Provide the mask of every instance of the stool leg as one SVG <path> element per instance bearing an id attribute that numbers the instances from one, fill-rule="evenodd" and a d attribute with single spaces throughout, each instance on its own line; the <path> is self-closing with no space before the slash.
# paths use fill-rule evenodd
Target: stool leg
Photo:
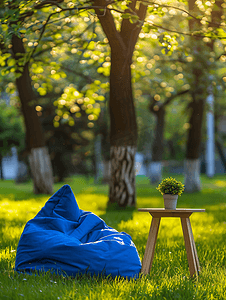
<path id="1" fill-rule="evenodd" d="M 189 218 L 181 218 L 181 222 L 183 231 L 184 238 L 188 261 L 190 273 L 191 277 L 192 277 L 198 273 L 195 255 L 194 250 L 194 241 L 192 233 L 191 235 L 191 230 Z"/>
<path id="2" fill-rule="evenodd" d="M 155 247 L 158 233 L 159 227 L 160 222 L 161 218 L 154 218 L 153 216 L 152 220 L 148 238 L 144 255 L 142 266 L 141 273 L 145 274 L 149 274 L 150 272 L 154 256 Z"/>
<path id="3" fill-rule="evenodd" d="M 198 256 L 196 247 L 193 234 L 190 220 L 188 217 L 188 226 L 192 240 L 192 242 L 194 253 L 196 264 L 198 273 L 199 273 L 201 268 L 200 267 Z"/>

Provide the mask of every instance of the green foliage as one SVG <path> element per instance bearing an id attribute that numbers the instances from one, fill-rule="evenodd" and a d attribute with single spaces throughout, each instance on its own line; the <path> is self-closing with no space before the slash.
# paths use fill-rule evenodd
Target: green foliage
<path id="1" fill-rule="evenodd" d="M 74 124 L 73 118 L 70 116 L 71 114 L 75 116 L 75 118 L 80 118 L 83 114 L 85 112 L 89 121 L 87 125 L 91 128 L 95 125 L 93 122 L 97 121 L 101 111 L 101 104 L 105 99 L 104 94 L 108 88 L 108 84 L 100 83 L 102 82 L 98 80 L 96 80 L 90 84 L 86 85 L 80 93 L 75 86 L 71 84 L 65 88 L 61 96 L 58 100 L 54 101 L 54 105 L 57 106 L 56 114 L 59 116 L 59 120 L 58 119 L 54 121 L 54 126 L 57 127 L 59 126 L 59 121 L 61 119 L 68 120 L 69 125 L 73 126 Z"/>
<path id="2" fill-rule="evenodd" d="M 12 86 L 13 82 L 20 75 L 24 65 L 29 62 L 32 84 L 36 93 L 39 104 L 41 104 L 43 98 L 52 98 L 55 93 L 56 118 L 53 126 L 58 127 L 61 122 L 67 122 L 71 127 L 75 123 L 71 114 L 76 118 L 80 118 L 83 114 L 79 110 L 85 111 L 87 118 L 87 127 L 92 128 L 97 120 L 101 110 L 101 105 L 109 88 L 106 80 L 102 80 L 104 75 L 97 76 L 97 69 L 101 67 L 102 72 L 105 76 L 109 75 L 109 63 L 105 64 L 105 56 L 109 56 L 109 51 L 102 51 L 104 45 L 106 47 L 106 42 L 102 45 L 97 45 L 99 40 L 103 40 L 102 35 L 94 17 L 85 11 L 76 10 L 76 5 L 82 7 L 83 3 L 68 3 L 63 1 L 58 5 L 63 7 L 64 11 L 54 6 L 48 5 L 34 1 L 15 1 L 12 6 L 11 1 L 4 1 L 2 4 L 3 9 L 0 15 L 1 20 L 0 39 L 3 51 L 0 60 L 2 76 L 6 79 L 6 75 L 10 76 L 9 84 Z M 11 39 L 13 34 L 18 35 L 23 41 L 26 52 L 20 59 L 11 57 Z M 2 90 L 10 91 L 6 84 L 3 84 Z M 51 14 L 51 21 L 48 19 Z M 49 23 L 47 27 L 47 19 Z M 75 96 L 79 93 L 79 97 Z M 80 103 L 76 103 L 78 99 Z"/>
<path id="3" fill-rule="evenodd" d="M 52 99 L 46 99 L 46 102 L 42 102 L 42 106 L 38 106 L 41 121 L 44 132 L 46 144 L 48 148 L 52 163 L 55 181 L 63 181 L 65 177 L 72 173 L 89 174 L 94 172 L 93 166 L 94 166 L 93 160 L 94 150 L 93 142 L 95 137 L 96 127 L 95 129 L 87 127 L 87 116 L 85 111 L 81 110 L 81 115 L 78 119 L 70 110 L 64 112 L 64 115 L 60 121 L 60 117 L 55 115 L 55 108 L 52 104 Z"/>
<path id="4" fill-rule="evenodd" d="M 156 188 L 162 195 L 165 194 L 179 195 L 180 196 L 184 190 L 184 185 L 179 181 L 174 178 L 170 177 L 162 180 L 158 187 Z"/>
<path id="5" fill-rule="evenodd" d="M 109 89 L 108 78 L 110 73 L 111 61 L 108 40 L 104 37 L 99 23 L 92 8 L 89 12 L 79 8 L 88 4 L 84 1 L 58 1 L 56 6 L 46 2 L 28 1 L 5 1 L 1 2 L 1 18 L 0 39 L 3 43 L 4 49 L 0 57 L 2 90 L 6 87 L 7 92 L 13 92 L 12 83 L 19 76 L 24 64 L 30 60 L 30 71 L 33 87 L 41 104 L 42 98 L 54 98 L 56 116 L 54 123 L 55 129 L 65 122 L 74 127 L 75 120 L 84 117 L 87 121 L 86 127 L 93 128 L 98 119 Z M 176 92 L 191 87 L 196 88 L 195 92 L 202 91 L 201 97 L 205 97 L 209 86 L 214 83 L 214 91 L 218 92 L 220 84 L 225 90 L 224 61 L 223 50 L 225 46 L 224 29 L 211 27 L 205 25 L 210 18 L 208 10 L 201 9 L 197 17 L 203 25 L 199 32 L 193 33 L 221 39 L 214 50 L 217 54 L 210 53 L 208 48 L 209 38 L 199 40 L 203 45 L 207 45 L 204 56 L 202 50 L 199 55 L 195 55 L 195 48 L 189 47 L 188 26 L 188 20 L 192 18 L 186 14 L 188 1 L 167 1 L 163 3 L 149 3 L 147 15 L 134 52 L 134 60 L 132 64 L 133 78 L 137 108 L 142 110 L 149 105 L 151 97 L 155 97 L 155 106 L 156 110 Z M 171 107 L 167 111 L 167 119 L 165 135 L 166 143 L 173 144 L 177 154 L 173 158 L 171 153 L 166 152 L 164 158 L 183 159 L 185 143 L 185 134 L 189 124 L 187 122 L 189 110 L 185 109 L 186 115 L 180 116 L 182 109 L 172 107 L 176 103 L 172 103 Z M 118 32 L 122 23 L 136 23 L 140 26 L 136 13 L 138 7 L 133 11 L 129 6 L 131 2 L 127 1 L 119 2 L 109 3 Z M 12 34 L 18 35 L 23 41 L 27 53 L 19 59 L 11 58 L 11 40 Z M 140 136 L 144 136 L 143 131 L 148 126 L 153 126 L 153 121 L 149 122 L 143 121 L 144 116 L 138 112 L 138 117 Z M 201 75 L 199 87 L 192 73 L 195 66 L 205 71 Z M 219 55 L 223 60 L 219 59 L 216 67 L 216 62 Z M 210 2 L 208 8 L 214 8 Z M 142 141 L 137 147 L 142 148 Z M 191 102 L 188 97 L 185 102 Z M 77 94 L 75 95 L 69 91 L 73 91 Z M 173 110 L 178 112 L 174 115 Z M 177 107 L 181 105 L 178 101 Z"/>
<path id="6" fill-rule="evenodd" d="M 11 147 L 15 146 L 17 147 L 19 151 L 23 149 L 25 144 L 25 135 L 24 128 L 21 117 L 18 112 L 17 109 L 11 106 L 7 106 L 5 102 L 2 100 L 0 100 L 0 153 L 2 156 L 7 154 L 10 151 Z"/>

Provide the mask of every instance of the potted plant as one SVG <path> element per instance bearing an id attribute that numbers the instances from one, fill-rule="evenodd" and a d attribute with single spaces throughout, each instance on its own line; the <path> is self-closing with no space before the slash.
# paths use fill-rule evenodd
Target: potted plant
<path id="1" fill-rule="evenodd" d="M 184 190 L 184 186 L 181 182 L 176 180 L 175 178 L 170 177 L 168 178 L 163 179 L 157 188 L 158 191 L 162 194 L 164 199 L 164 203 L 165 209 L 176 209 L 177 202 L 178 196 L 180 196 Z"/>

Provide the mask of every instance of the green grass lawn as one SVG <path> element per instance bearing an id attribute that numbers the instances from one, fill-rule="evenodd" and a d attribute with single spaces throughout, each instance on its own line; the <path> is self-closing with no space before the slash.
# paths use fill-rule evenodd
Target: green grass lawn
<path id="1" fill-rule="evenodd" d="M 194 299 L 226 299 L 226 180 L 225 175 L 220 175 L 210 179 L 202 176 L 202 193 L 184 194 L 178 199 L 178 207 L 189 208 L 206 208 L 206 213 L 195 213 L 190 217 L 201 267 L 201 272 L 198 278 L 190 280 L 188 265 L 180 221 L 178 218 L 163 218 L 160 225 L 153 265 L 150 275 L 143 276 L 136 280 L 127 280 L 120 278 L 90 278 L 86 276 L 74 278 L 65 278 L 47 273 L 40 276 L 14 273 L 14 268 L 17 245 L 24 226 L 29 219 L 33 218 L 49 198 L 45 195 L 33 195 L 32 190 L 32 183 L 16 185 L 13 181 L 0 181 L 0 299 L 100 299 L 183 299 L 187 300 Z M 65 183 L 69 184 L 74 192 L 80 208 L 84 210 L 92 211 L 105 220 L 108 225 L 130 234 L 142 259 L 144 254 L 151 218 L 149 214 L 132 210 L 112 211 L 106 210 L 108 190 L 108 185 L 95 185 L 92 179 L 88 180 L 84 177 L 74 177 L 68 179 Z M 163 200 L 161 195 L 154 186 L 150 185 L 146 177 L 138 176 L 137 181 L 137 207 L 163 207 Z M 55 184 L 54 191 L 58 190 L 63 184 Z M 176 178 L 183 181 L 183 177 L 178 175 Z"/>

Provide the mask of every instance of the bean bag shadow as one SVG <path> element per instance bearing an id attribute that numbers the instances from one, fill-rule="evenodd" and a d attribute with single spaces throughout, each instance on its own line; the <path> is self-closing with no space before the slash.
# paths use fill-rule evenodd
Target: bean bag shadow
<path id="1" fill-rule="evenodd" d="M 27 222 L 19 242 L 16 255 L 15 270 L 21 272 L 47 271 L 70 276 L 74 276 L 77 274 L 103 275 L 120 276 L 130 278 L 134 278 L 138 277 L 141 267 L 140 259 L 136 248 L 131 238 L 128 234 L 118 231 L 106 225 L 103 220 L 93 213 L 80 210 L 73 193 L 69 185 L 64 185 L 47 201 L 45 205 L 35 217 Z"/>

